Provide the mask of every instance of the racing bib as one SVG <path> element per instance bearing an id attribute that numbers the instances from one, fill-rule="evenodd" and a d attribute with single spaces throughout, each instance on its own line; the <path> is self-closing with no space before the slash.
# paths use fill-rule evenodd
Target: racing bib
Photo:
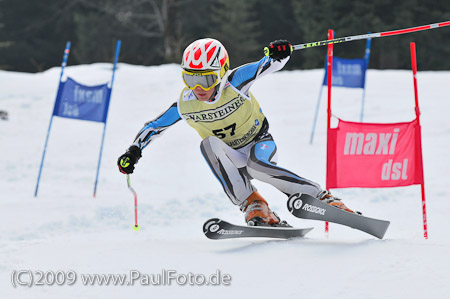
<path id="1" fill-rule="evenodd" d="M 210 136 L 215 136 L 219 138 L 232 148 L 239 148 L 244 146 L 254 139 L 260 130 L 265 117 L 257 101 L 251 93 L 249 98 L 241 94 L 231 86 L 226 86 L 223 91 L 219 99 L 214 102 L 204 102 L 197 100 L 192 90 L 185 88 L 181 94 L 178 105 L 180 114 L 188 123 L 192 127 L 196 130 L 203 139 Z"/>

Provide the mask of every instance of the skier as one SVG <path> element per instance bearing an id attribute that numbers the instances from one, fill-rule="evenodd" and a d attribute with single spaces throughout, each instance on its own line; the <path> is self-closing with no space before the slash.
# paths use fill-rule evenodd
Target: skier
<path id="1" fill-rule="evenodd" d="M 152 141 L 163 133 L 170 126 L 183 119 L 200 134 L 203 139 L 200 146 L 203 155 L 232 203 L 240 207 L 241 211 L 245 213 L 245 220 L 248 225 L 281 226 L 290 226 L 280 219 L 269 207 L 267 202 L 250 182 L 253 178 L 270 184 L 289 196 L 299 193 L 306 193 L 338 208 L 351 212 L 341 201 L 315 183 L 277 165 L 276 145 L 269 131 L 269 124 L 258 103 L 249 90 L 253 83 L 263 76 L 282 69 L 289 59 L 292 52 L 292 45 L 287 40 L 277 40 L 272 42 L 264 50 L 266 55 L 259 61 L 243 65 L 230 71 L 229 56 L 223 45 L 215 39 L 207 38 L 194 41 L 184 51 L 181 64 L 183 80 L 186 86 L 182 91 L 178 100 L 166 111 L 154 120 L 147 122 L 137 135 L 133 143 L 117 161 L 120 172 L 127 174 L 133 173 L 134 166 L 141 157 L 142 150 Z"/>

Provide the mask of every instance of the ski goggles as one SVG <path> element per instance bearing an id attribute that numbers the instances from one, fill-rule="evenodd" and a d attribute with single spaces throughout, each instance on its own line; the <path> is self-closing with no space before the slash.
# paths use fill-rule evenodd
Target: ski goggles
<path id="1" fill-rule="evenodd" d="M 185 70 L 183 70 L 182 73 L 183 80 L 187 87 L 192 90 L 194 89 L 198 86 L 205 90 L 209 90 L 216 86 L 218 82 L 219 77 L 215 71 L 201 72 L 193 72 Z"/>

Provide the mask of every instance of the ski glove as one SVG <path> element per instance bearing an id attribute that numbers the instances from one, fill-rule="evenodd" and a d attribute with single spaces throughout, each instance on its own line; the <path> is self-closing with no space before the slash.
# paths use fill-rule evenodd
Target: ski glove
<path id="1" fill-rule="evenodd" d="M 287 40 L 277 40 L 270 43 L 269 46 L 264 48 L 264 54 L 278 61 L 279 61 L 290 56 L 292 52 L 293 51 L 292 46 Z"/>
<path id="2" fill-rule="evenodd" d="M 142 156 L 141 155 L 142 150 L 138 147 L 133 145 L 127 150 L 125 154 L 121 155 L 118 160 L 118 165 L 120 172 L 124 173 L 125 174 L 129 174 L 133 173 L 134 169 L 134 166 Z"/>

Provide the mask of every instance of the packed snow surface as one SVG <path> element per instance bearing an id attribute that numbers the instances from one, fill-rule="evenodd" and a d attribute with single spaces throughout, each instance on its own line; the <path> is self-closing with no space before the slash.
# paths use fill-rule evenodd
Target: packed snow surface
<path id="1" fill-rule="evenodd" d="M 128 147 L 143 124 L 164 112 L 177 98 L 183 86 L 178 65 L 167 65 L 147 67 L 119 64 L 114 83 L 96 199 L 93 192 L 103 124 L 55 117 L 52 126 L 38 196 L 34 197 L 35 186 L 59 79 L 60 67 L 36 74 L 0 71 L 0 110 L 8 111 L 10 120 L 0 120 L 0 283 L 0 298 L 356 298 L 449 298 L 450 288 L 450 203 L 449 152 L 450 146 L 450 72 L 419 72 L 417 76 L 421 114 L 429 239 L 423 237 L 422 207 L 420 186 L 379 189 L 337 189 L 332 191 L 350 207 L 372 217 L 392 221 L 383 241 L 345 226 L 331 224 L 329 236 L 324 236 L 324 222 L 294 218 L 287 210 L 285 194 L 259 181 L 254 184 L 280 216 L 296 227 L 315 227 L 305 238 L 288 240 L 244 239 L 216 241 L 207 239 L 202 232 L 203 222 L 215 216 L 239 224 L 244 224 L 242 212 L 229 201 L 198 150 L 201 139 L 183 120 L 177 123 L 146 148 L 130 181 L 137 194 L 140 231 L 134 231 L 134 195 L 128 190 L 125 176 L 118 172 L 116 160 Z M 270 123 L 270 130 L 278 145 L 279 165 L 325 186 L 326 146 L 326 93 L 324 89 L 314 143 L 310 146 L 309 141 L 323 70 L 283 71 L 263 77 L 251 87 Z M 412 71 L 404 70 L 368 70 L 364 122 L 401 122 L 415 119 Z M 119 274 L 130 275 L 130 271 L 154 277 L 169 274 L 179 279 L 160 285 L 148 284 L 139 278 L 133 285 L 86 285 L 81 278 L 89 274 Z M 361 107 L 362 89 L 333 88 L 333 115 L 346 120 L 358 121 Z M 86 85 L 102 84 L 111 78 L 111 63 L 67 67 L 65 74 Z M 19 276 L 19 282 L 30 282 L 31 275 L 38 281 L 41 271 L 49 277 L 59 271 L 59 282 L 70 273 L 76 273 L 77 280 L 70 285 L 66 282 L 49 286 L 12 286 L 13 281 Z M 198 280 L 219 273 L 232 279 L 225 285 L 195 285 L 182 282 L 192 274 Z"/>

